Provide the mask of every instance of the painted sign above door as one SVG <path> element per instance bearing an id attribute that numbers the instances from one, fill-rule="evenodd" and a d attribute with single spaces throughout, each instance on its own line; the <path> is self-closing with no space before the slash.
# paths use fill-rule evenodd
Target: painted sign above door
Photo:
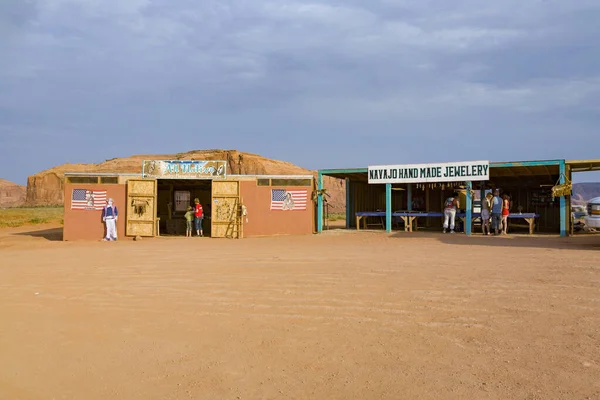
<path id="1" fill-rule="evenodd" d="M 376 166 L 368 166 L 368 183 L 418 183 L 441 182 L 480 181 L 484 181 L 489 180 L 489 161 L 470 161 L 466 162 L 427 164 L 394 165 Z"/>
<path id="2" fill-rule="evenodd" d="M 142 175 L 144 178 L 165 179 L 217 179 L 226 177 L 226 161 L 218 160 L 204 160 L 200 161 L 194 160 L 144 160 L 142 167 Z"/>

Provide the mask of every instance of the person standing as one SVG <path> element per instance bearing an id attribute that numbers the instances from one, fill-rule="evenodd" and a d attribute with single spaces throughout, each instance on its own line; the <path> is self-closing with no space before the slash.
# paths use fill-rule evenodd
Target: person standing
<path id="1" fill-rule="evenodd" d="M 192 207 L 188 206 L 185 214 L 186 224 L 186 237 L 191 237 L 192 235 L 194 218 L 195 218 L 194 212 Z"/>
<path id="2" fill-rule="evenodd" d="M 118 219 L 118 209 L 114 204 L 112 198 L 108 198 L 107 204 L 102 211 L 102 218 L 105 223 L 106 227 L 106 235 L 103 241 L 117 241 L 117 236 L 116 223 Z"/>
<path id="3" fill-rule="evenodd" d="M 507 230 L 508 222 L 507 224 L 508 217 L 510 214 L 509 210 L 510 208 L 510 200 L 509 196 L 505 194 L 503 197 L 502 208 L 502 232 L 505 236 L 507 234 Z"/>
<path id="4" fill-rule="evenodd" d="M 494 191 L 494 196 L 492 200 L 492 228 L 494 231 L 495 235 L 498 235 L 501 228 L 502 217 L 502 213 L 503 201 L 500 196 L 500 190 L 496 188 Z"/>
<path id="5" fill-rule="evenodd" d="M 492 194 L 488 192 L 481 202 L 481 211 L 482 231 L 484 235 L 491 235 L 490 222 L 490 217 L 491 217 L 490 213 Z"/>
<path id="6" fill-rule="evenodd" d="M 201 204 L 200 203 L 198 198 L 194 198 L 195 206 L 194 210 L 195 222 L 195 226 L 197 234 L 197 236 L 203 236 L 202 221 L 203 223 L 203 209 Z"/>
<path id="7" fill-rule="evenodd" d="M 446 233 L 448 228 L 450 227 L 450 233 L 456 233 L 454 232 L 456 213 L 457 210 L 460 206 L 458 197 L 458 193 L 454 192 L 452 196 L 447 198 L 444 204 L 444 216 L 443 233 Z"/>

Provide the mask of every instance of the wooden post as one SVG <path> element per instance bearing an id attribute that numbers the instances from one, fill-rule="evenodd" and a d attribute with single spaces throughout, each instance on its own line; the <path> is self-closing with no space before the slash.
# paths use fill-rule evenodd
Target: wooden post
<path id="1" fill-rule="evenodd" d="M 560 196 L 560 236 L 563 237 L 567 236 L 567 204 L 565 196 Z M 561 160 L 559 168 L 560 177 L 559 180 L 560 185 L 565 183 L 566 166 L 564 160 Z"/>
<path id="2" fill-rule="evenodd" d="M 318 177 L 318 185 L 317 208 L 317 230 L 320 234 L 323 230 L 323 199 L 321 191 L 323 188 L 323 176 L 321 172 L 319 170 Z"/>
<path id="3" fill-rule="evenodd" d="M 392 212 L 392 199 L 391 195 L 392 191 L 392 187 L 391 183 L 386 183 L 386 232 L 391 232 Z"/>
<path id="4" fill-rule="evenodd" d="M 174 204 L 174 187 L 172 183 L 170 183 L 169 186 L 169 194 L 168 209 L 169 217 L 168 215 L 168 220 L 170 220 L 172 219 L 173 207 L 172 205 Z"/>
<path id="5" fill-rule="evenodd" d="M 352 199 L 351 182 L 350 178 L 345 178 L 346 203 L 346 229 L 350 228 L 353 209 L 352 204 Z"/>
<path id="6" fill-rule="evenodd" d="M 243 232 L 244 220 L 245 216 L 243 214 L 243 207 L 244 205 L 243 198 L 241 198 L 240 215 L 239 235 L 239 237 L 243 239 L 244 236 Z"/>
<path id="7" fill-rule="evenodd" d="M 425 195 L 426 199 L 425 200 L 426 204 L 425 207 L 425 211 L 430 211 L 430 186 L 427 182 L 425 185 Z M 429 227 L 430 225 L 429 218 L 427 218 L 426 221 L 426 226 Z"/>
<path id="8" fill-rule="evenodd" d="M 465 231 L 466 235 L 471 235 L 472 221 L 472 195 L 471 193 L 472 185 L 470 181 L 466 181 L 466 214 Z"/>

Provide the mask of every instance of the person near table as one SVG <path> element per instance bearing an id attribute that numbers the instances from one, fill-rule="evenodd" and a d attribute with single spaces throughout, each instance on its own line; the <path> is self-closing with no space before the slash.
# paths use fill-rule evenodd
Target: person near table
<path id="1" fill-rule="evenodd" d="M 510 214 L 510 200 L 509 196 L 505 194 L 503 197 L 502 206 L 502 232 L 505 236 L 507 233 L 508 222 L 507 221 Z"/>
<path id="2" fill-rule="evenodd" d="M 492 229 L 494 230 L 495 236 L 499 234 L 501 228 L 502 218 L 503 199 L 500 196 L 500 191 L 497 187 L 494 191 L 494 196 L 491 203 L 492 207 L 491 206 L 492 224 Z"/>
<path id="3" fill-rule="evenodd" d="M 454 192 L 452 196 L 447 198 L 444 204 L 444 216 L 443 233 L 446 233 L 448 228 L 450 228 L 450 233 L 454 233 L 456 213 L 460 206 L 457 192 Z"/>
<path id="4" fill-rule="evenodd" d="M 491 215 L 490 213 L 491 205 L 491 201 L 493 197 L 492 193 L 487 193 L 485 197 L 481 200 L 481 211 L 482 231 L 484 235 L 491 235 L 490 222 Z"/>

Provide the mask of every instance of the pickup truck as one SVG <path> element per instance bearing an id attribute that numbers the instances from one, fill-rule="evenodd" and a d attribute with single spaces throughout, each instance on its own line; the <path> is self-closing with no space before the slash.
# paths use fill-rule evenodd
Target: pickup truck
<path id="1" fill-rule="evenodd" d="M 596 229 L 600 229 L 600 197 L 597 197 L 590 200 L 587 204 L 587 215 L 585 218 L 585 223 L 587 227 Z"/>

